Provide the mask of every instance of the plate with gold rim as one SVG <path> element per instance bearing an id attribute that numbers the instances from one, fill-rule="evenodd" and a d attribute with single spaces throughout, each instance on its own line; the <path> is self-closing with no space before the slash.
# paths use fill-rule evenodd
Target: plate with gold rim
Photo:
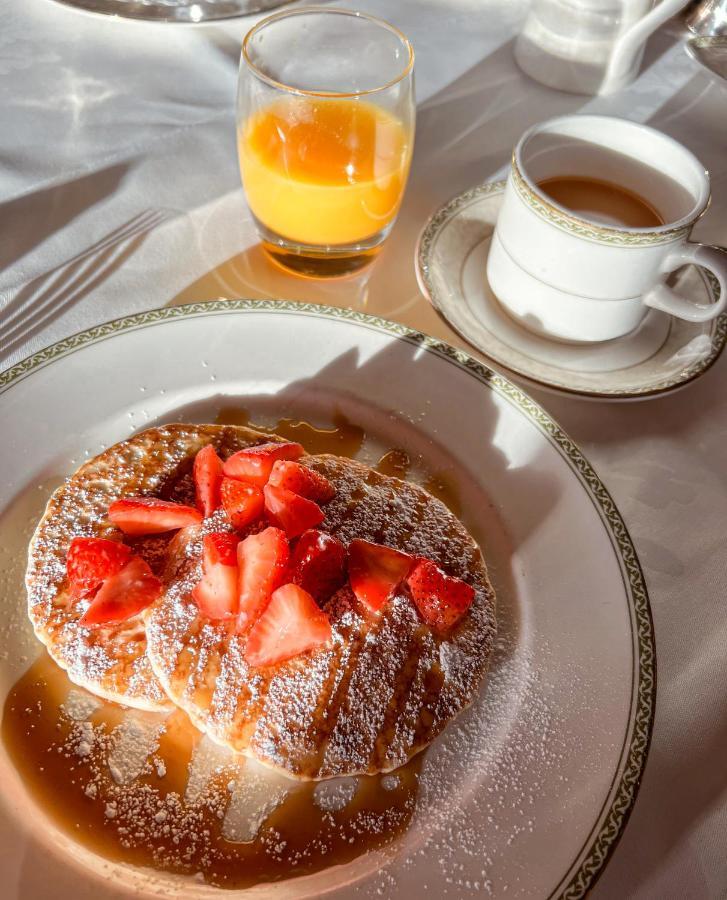
<path id="1" fill-rule="evenodd" d="M 690 323 L 651 309 L 637 329 L 622 338 L 588 345 L 550 340 L 525 328 L 502 308 L 486 280 L 486 265 L 490 241 L 501 205 L 505 181 L 487 182 L 455 196 L 431 217 L 420 236 L 415 255 L 416 274 L 421 290 L 442 317 L 465 340 L 499 366 L 539 387 L 606 400 L 633 400 L 646 399 L 682 388 L 706 372 L 720 355 L 727 340 L 727 313 L 708 323 Z M 718 294 L 720 288 L 711 274 L 690 265 L 677 274 L 674 285 L 700 302 L 711 303 Z"/>
<path id="2" fill-rule="evenodd" d="M 0 412 L 5 423 L 0 508 L 1 593 L 0 698 L 3 704 L 3 740 L 0 746 L 0 858 L 8 900 L 45 900 L 50 882 L 56 898 L 224 897 L 218 857 L 195 853 L 152 859 L 120 825 L 124 804 L 96 808 L 83 741 L 70 746 L 68 762 L 36 763 L 37 732 L 49 732 L 47 710 L 60 701 L 82 734 L 93 733 L 103 713 L 113 725 L 103 739 L 113 748 L 130 727 L 140 763 L 123 790 L 144 778 L 144 792 L 171 793 L 170 809 L 200 802 L 190 787 L 231 762 L 202 765 L 177 734 L 172 720 L 149 720 L 167 714 L 99 710 L 82 697 L 69 700 L 69 685 L 41 659 L 26 614 L 22 587 L 26 544 L 51 490 L 85 458 L 144 427 L 170 421 L 256 423 L 341 448 L 374 465 L 394 449 L 396 467 L 444 498 L 481 544 L 498 597 L 498 640 L 486 681 L 474 701 L 406 770 L 387 783 L 324 783 L 322 790 L 334 793 L 322 804 L 313 785 L 301 800 L 300 785 L 259 771 L 243 824 L 224 847 L 229 858 L 248 862 L 250 897 L 369 897 L 397 894 L 574 898 L 585 896 L 612 854 L 633 807 L 649 746 L 655 702 L 655 651 L 648 595 L 634 547 L 614 502 L 583 454 L 545 411 L 514 384 L 462 351 L 406 327 L 352 311 L 281 301 L 218 301 L 158 310 L 107 323 L 57 343 L 0 374 Z M 294 848 L 313 808 L 346 843 L 313 842 L 304 854 Z M 159 845 L 193 837 L 196 829 L 163 837 L 167 812 L 156 813 Z M 214 810 L 226 822 L 236 796 L 232 781 Z M 156 729 L 165 736 L 164 750 L 139 738 Z"/>

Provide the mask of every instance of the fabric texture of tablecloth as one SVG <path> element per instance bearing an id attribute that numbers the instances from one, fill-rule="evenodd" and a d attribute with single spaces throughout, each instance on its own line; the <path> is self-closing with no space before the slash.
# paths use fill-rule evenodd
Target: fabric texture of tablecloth
<path id="1" fill-rule="evenodd" d="M 659 128 L 687 145 L 711 171 L 714 202 L 695 232 L 702 241 L 727 244 L 727 84 L 710 79 L 684 52 L 682 23 L 675 19 L 650 40 L 640 78 L 617 96 L 594 98 L 558 93 L 533 82 L 516 68 L 511 47 L 525 9 L 521 0 L 363 0 L 358 6 L 395 22 L 412 38 L 417 54 L 418 121 L 413 171 L 400 219 L 378 262 L 365 277 L 333 285 L 296 280 L 268 266 L 261 256 L 239 181 L 234 136 L 234 106 L 240 43 L 253 17 L 202 27 L 148 25 L 86 15 L 46 0 L 1 1 L 0 36 L 0 369 L 75 331 L 134 311 L 216 297 L 284 297 L 349 306 L 397 320 L 464 346 L 431 309 L 417 288 L 413 267 L 414 245 L 426 217 L 453 193 L 504 172 L 511 148 L 526 126 L 553 115 L 580 110 L 616 114 Z M 652 748 L 638 801 L 622 841 L 592 895 L 595 899 L 680 900 L 727 897 L 727 415 L 727 356 L 683 392 L 642 403 L 614 405 L 537 392 L 536 397 L 582 446 L 619 505 L 636 544 L 650 589 L 658 649 L 658 700 Z"/>

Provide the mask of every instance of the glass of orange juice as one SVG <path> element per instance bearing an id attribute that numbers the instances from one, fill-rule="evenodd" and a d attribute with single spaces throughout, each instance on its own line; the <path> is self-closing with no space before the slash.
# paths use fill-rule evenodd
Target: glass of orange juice
<path id="1" fill-rule="evenodd" d="M 376 255 L 394 224 L 408 176 L 414 140 L 415 110 L 413 78 L 414 53 L 409 40 L 395 27 L 373 16 L 337 8 L 300 7 L 268 17 L 252 28 L 243 41 L 238 96 L 237 138 L 241 173 L 246 196 L 264 248 L 281 265 L 300 274 L 318 277 L 345 275 L 363 266 Z"/>

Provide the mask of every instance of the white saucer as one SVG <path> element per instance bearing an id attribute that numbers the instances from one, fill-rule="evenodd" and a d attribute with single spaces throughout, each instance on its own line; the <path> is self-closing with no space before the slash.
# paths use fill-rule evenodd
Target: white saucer
<path id="1" fill-rule="evenodd" d="M 684 322 L 652 309 L 637 330 L 622 338 L 596 344 L 582 345 L 550 340 L 525 329 L 503 310 L 486 281 L 486 262 L 491 237 L 500 207 L 505 181 L 484 183 L 453 198 L 430 219 L 420 237 L 416 253 L 416 270 L 420 288 L 440 314 L 466 340 L 493 361 L 537 385 L 586 396 L 614 399 L 641 399 L 679 388 L 705 372 L 720 354 L 727 339 L 727 314 L 702 324 Z M 695 296 L 697 302 L 709 303 L 719 289 L 711 277 L 695 267 L 685 268 L 675 279 L 680 291 Z"/>

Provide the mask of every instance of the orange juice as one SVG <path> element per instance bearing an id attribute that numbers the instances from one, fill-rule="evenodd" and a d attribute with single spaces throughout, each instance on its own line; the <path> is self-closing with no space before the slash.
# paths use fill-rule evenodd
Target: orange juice
<path id="1" fill-rule="evenodd" d="M 256 112 L 240 126 L 239 141 L 240 165 L 248 203 L 256 218 L 272 232 L 291 241 L 312 245 L 344 245 L 360 242 L 377 234 L 388 225 L 397 213 L 406 181 L 411 155 L 411 135 L 397 118 L 374 104 L 359 100 L 332 100 L 292 97 L 276 101 Z"/>

